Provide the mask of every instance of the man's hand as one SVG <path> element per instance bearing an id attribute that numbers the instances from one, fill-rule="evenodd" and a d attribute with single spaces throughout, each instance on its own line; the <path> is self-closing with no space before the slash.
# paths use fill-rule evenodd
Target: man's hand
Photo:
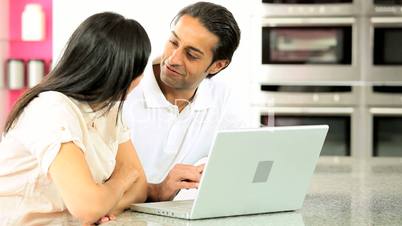
<path id="1" fill-rule="evenodd" d="M 204 167 L 204 164 L 197 166 L 182 164 L 178 164 L 173 167 L 164 180 L 164 181 L 159 184 L 149 184 L 149 189 L 148 195 L 149 193 L 148 201 L 163 201 L 172 200 L 178 192 L 182 189 L 186 189 L 197 188 L 199 184 Z"/>

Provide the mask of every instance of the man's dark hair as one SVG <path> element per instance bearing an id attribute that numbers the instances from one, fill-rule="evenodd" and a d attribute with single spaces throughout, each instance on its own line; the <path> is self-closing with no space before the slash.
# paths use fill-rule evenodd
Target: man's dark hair
<path id="1" fill-rule="evenodd" d="M 219 39 L 219 41 L 212 51 L 213 51 L 213 58 L 211 64 L 217 60 L 227 60 L 231 61 L 233 55 L 239 44 L 240 38 L 240 30 L 236 21 L 232 14 L 229 10 L 222 6 L 213 3 L 205 2 L 198 2 L 184 8 L 173 18 L 172 23 L 175 25 L 182 16 L 186 15 L 190 16 L 199 20 L 201 24 L 207 28 L 207 30 L 216 35 Z M 207 76 L 209 77 L 215 76 L 211 74 Z"/>

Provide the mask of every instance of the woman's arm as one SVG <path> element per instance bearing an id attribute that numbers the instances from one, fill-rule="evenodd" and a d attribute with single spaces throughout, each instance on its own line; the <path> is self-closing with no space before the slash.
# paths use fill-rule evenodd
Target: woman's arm
<path id="1" fill-rule="evenodd" d="M 136 181 L 132 183 L 130 187 L 125 191 L 123 196 L 116 206 L 112 210 L 110 213 L 114 215 L 121 213 L 125 209 L 132 203 L 138 203 L 145 202 L 147 195 L 147 183 L 144 171 L 137 155 L 134 147 L 131 140 L 127 141 L 127 142 L 120 144 L 118 150 L 116 158 L 116 166 L 124 164 L 128 164 L 134 167 L 137 173 L 138 173 Z"/>
<path id="2" fill-rule="evenodd" d="M 104 216 L 116 205 L 123 195 L 126 190 L 136 181 L 139 175 L 134 166 L 123 163 L 116 166 L 112 175 L 106 183 L 102 184 L 97 184 L 93 179 L 85 159 L 83 152 L 72 141 L 61 145 L 60 150 L 49 169 L 49 173 L 64 201 L 70 213 L 84 223 L 92 223 Z"/>

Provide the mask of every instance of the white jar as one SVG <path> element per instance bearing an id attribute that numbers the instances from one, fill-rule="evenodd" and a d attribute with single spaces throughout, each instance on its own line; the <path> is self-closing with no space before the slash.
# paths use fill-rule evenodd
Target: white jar
<path id="1" fill-rule="evenodd" d="M 31 88 L 40 83 L 43 78 L 45 74 L 45 69 L 44 62 L 41 60 L 29 60 L 27 69 L 28 75 L 28 87 Z"/>
<path id="2" fill-rule="evenodd" d="M 22 27 L 21 25 L 22 30 L 21 32 L 22 36 L 22 40 L 27 41 L 40 41 L 44 40 L 45 36 L 45 17 L 44 13 L 40 4 L 32 3 L 28 3 L 30 4 L 26 4 L 24 10 L 22 14 Z"/>
<path id="3" fill-rule="evenodd" d="M 24 79 L 25 75 L 24 70 L 24 62 L 21 60 L 14 59 L 10 59 L 9 61 L 8 59 L 7 76 L 8 88 L 13 90 L 20 89 L 24 88 Z"/>

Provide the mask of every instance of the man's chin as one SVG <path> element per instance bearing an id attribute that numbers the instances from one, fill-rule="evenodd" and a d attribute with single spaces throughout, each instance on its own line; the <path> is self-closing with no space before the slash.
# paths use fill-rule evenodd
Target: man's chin
<path id="1" fill-rule="evenodd" d="M 180 80 L 181 79 L 177 80 L 173 79 L 165 78 L 165 80 L 162 80 L 163 85 L 165 85 L 167 87 L 178 90 L 182 90 L 187 89 L 185 84 L 184 81 Z"/>
<path id="2" fill-rule="evenodd" d="M 178 81 L 175 79 L 165 74 L 162 74 L 161 72 L 161 80 L 164 86 L 166 86 L 172 88 L 178 88 L 177 85 L 178 85 Z"/>

